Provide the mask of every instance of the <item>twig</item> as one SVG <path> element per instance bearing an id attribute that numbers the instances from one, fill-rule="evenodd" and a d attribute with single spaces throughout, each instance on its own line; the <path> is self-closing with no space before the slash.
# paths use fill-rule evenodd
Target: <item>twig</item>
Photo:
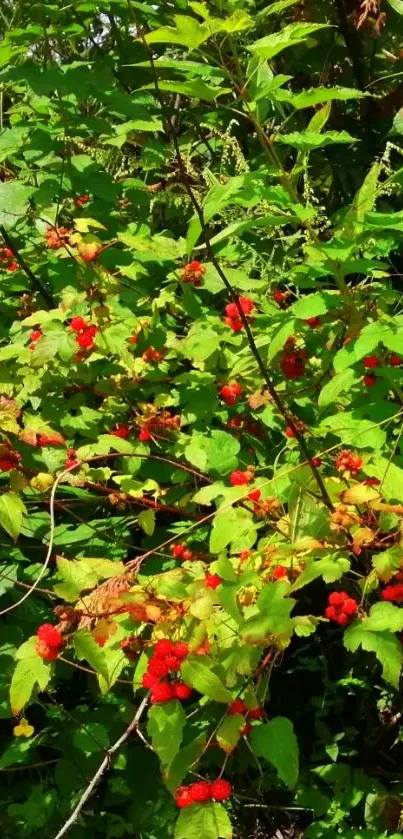
<path id="1" fill-rule="evenodd" d="M 37 292 L 41 294 L 48 304 L 53 307 L 55 304 L 52 296 L 46 289 L 39 280 L 26 263 L 15 244 L 7 232 L 4 226 L 0 225 L 0 232 L 7 246 L 12 250 L 17 262 L 31 281 L 33 287 Z"/>
<path id="2" fill-rule="evenodd" d="M 148 694 L 142 701 L 138 708 L 134 717 L 124 732 L 120 737 L 106 752 L 105 757 L 80 799 L 77 805 L 61 829 L 54 838 L 61 839 L 70 829 L 76 821 L 85 804 L 92 794 L 105 772 L 110 767 L 113 755 L 117 752 L 130 736 L 137 728 L 142 715 L 148 703 Z"/>
<path id="3" fill-rule="evenodd" d="M 44 767 L 42 766 L 47 766 L 58 762 L 60 758 L 54 758 L 56 759 L 51 759 L 33 764 L 24 765 L 20 766 L 4 768 L 0 768 L 0 772 L 11 772 L 27 770 L 35 769 Z"/>

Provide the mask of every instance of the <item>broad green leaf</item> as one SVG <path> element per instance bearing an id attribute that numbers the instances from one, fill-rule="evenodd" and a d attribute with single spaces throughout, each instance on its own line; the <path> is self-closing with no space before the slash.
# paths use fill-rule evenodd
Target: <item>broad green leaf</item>
<path id="1" fill-rule="evenodd" d="M 371 607 L 368 617 L 362 619 L 360 626 L 362 630 L 376 632 L 401 632 L 403 629 L 403 613 L 401 609 L 389 602 L 378 602 Z"/>
<path id="2" fill-rule="evenodd" d="M 42 690 L 46 688 L 50 679 L 51 673 L 51 666 L 38 656 L 35 648 L 36 642 L 36 637 L 32 637 L 20 647 L 16 654 L 18 660 L 12 677 L 10 689 L 10 702 L 13 713 L 18 714 L 28 702 L 36 685 Z"/>
<path id="3" fill-rule="evenodd" d="M 205 23 L 200 24 L 195 18 L 185 15 L 174 15 L 175 27 L 163 27 L 152 31 L 144 35 L 144 39 L 147 44 L 164 43 L 181 45 L 187 47 L 191 50 L 196 49 L 205 41 L 209 38 L 210 32 L 208 25 Z"/>
<path id="4" fill-rule="evenodd" d="M 386 438 L 385 431 L 376 424 L 368 420 L 355 418 L 351 412 L 343 412 L 327 418 L 320 423 L 319 430 L 322 433 L 331 433 L 340 439 L 343 443 L 352 445 L 358 448 L 372 448 L 376 450 L 381 449 L 385 442 Z"/>
<path id="5" fill-rule="evenodd" d="M 227 545 L 231 544 L 233 553 L 237 553 L 243 550 L 249 550 L 255 542 L 257 533 L 256 526 L 251 513 L 247 510 L 240 507 L 223 509 L 222 513 L 219 510 L 214 518 L 210 538 L 209 548 L 212 553 L 217 554 L 221 552 Z"/>
<path id="6" fill-rule="evenodd" d="M 29 208 L 29 200 L 35 191 L 34 187 L 27 186 L 16 180 L 10 180 L 0 183 L 0 225 L 9 228 L 15 226 L 22 216 L 26 214 Z"/>
<path id="7" fill-rule="evenodd" d="M 319 87 L 297 93 L 292 93 L 286 90 L 279 91 L 276 98 L 280 101 L 284 101 L 289 102 L 295 109 L 303 109 L 309 107 L 313 107 L 321 103 L 325 103 L 337 100 L 346 101 L 352 99 L 359 99 L 366 95 L 361 91 L 350 88 L 337 87 Z"/>
<path id="8" fill-rule="evenodd" d="M 216 734 L 216 739 L 218 744 L 223 751 L 229 754 L 236 748 L 241 736 L 241 731 L 245 724 L 245 717 L 241 714 L 229 714 L 223 721 L 219 727 Z"/>
<path id="9" fill-rule="evenodd" d="M 205 84 L 201 79 L 180 82 L 172 81 L 159 81 L 159 90 L 183 95 L 192 98 L 208 102 L 214 102 L 218 97 L 230 92 L 231 88 L 224 88 Z M 142 86 L 141 90 L 155 90 L 154 84 Z"/>
<path id="10" fill-rule="evenodd" d="M 231 701 L 231 695 L 218 676 L 213 671 L 213 664 L 212 660 L 205 656 L 188 656 L 182 665 L 181 670 L 184 681 L 200 693 L 215 701 L 220 702 L 227 703 Z"/>
<path id="11" fill-rule="evenodd" d="M 284 717 L 278 716 L 268 722 L 254 728 L 250 735 L 250 743 L 257 755 L 266 759 L 276 770 L 281 781 L 291 789 L 297 784 L 299 769 L 299 753 L 298 744 L 291 721 Z"/>
<path id="12" fill-rule="evenodd" d="M 189 768 L 198 761 L 198 759 L 204 750 L 206 743 L 206 734 L 200 734 L 197 738 L 179 750 L 172 762 L 167 768 L 165 772 L 164 779 L 167 787 L 173 793 L 181 784 L 188 773 Z"/>
<path id="13" fill-rule="evenodd" d="M 293 334 L 296 327 L 296 320 L 293 318 L 288 318 L 285 322 L 281 324 L 270 341 L 270 342 L 267 354 L 267 360 L 270 361 L 283 349 L 288 338 Z"/>
<path id="14" fill-rule="evenodd" d="M 336 401 L 339 394 L 348 392 L 354 383 L 360 381 L 360 376 L 352 368 L 348 368 L 334 375 L 321 389 L 318 400 L 318 404 L 320 407 L 324 407 Z"/>
<path id="15" fill-rule="evenodd" d="M 360 646 L 366 651 L 375 653 L 376 656 L 382 667 L 382 674 L 385 681 L 391 684 L 396 688 L 398 687 L 403 659 L 403 655 L 402 646 L 399 640 L 389 631 L 375 632 L 366 631 L 361 622 L 355 622 L 344 631 L 343 641 L 347 649 L 355 654 Z"/>
<path id="16" fill-rule="evenodd" d="M 152 508 L 141 512 L 139 515 L 137 520 L 139 525 L 146 534 L 146 535 L 150 536 L 154 533 L 155 527 L 155 521 L 156 519 L 155 512 Z"/>
<path id="17" fill-rule="evenodd" d="M 227 475 L 231 471 L 235 469 L 237 465 L 237 460 L 236 456 L 240 449 L 240 444 L 233 436 L 222 430 L 214 429 L 209 437 L 198 432 L 194 432 L 185 450 L 186 459 L 200 470 L 209 472 Z"/>
<path id="18" fill-rule="evenodd" d="M 248 49 L 257 54 L 263 59 L 270 60 L 278 54 L 289 47 L 294 47 L 322 29 L 327 28 L 327 24 L 313 24 L 303 22 L 286 25 L 281 31 L 264 37 L 253 43 Z"/>
<path id="19" fill-rule="evenodd" d="M 181 704 L 177 699 L 160 705 L 153 705 L 149 711 L 148 715 L 147 730 L 152 742 L 152 747 L 158 755 L 163 766 L 169 766 L 178 753 L 182 740 L 182 734 L 186 721 L 186 714 Z"/>
<path id="20" fill-rule="evenodd" d="M 284 639 L 290 638 L 293 630 L 293 621 L 289 616 L 295 605 L 295 600 L 289 597 L 285 597 L 289 590 L 289 584 L 280 582 L 275 582 L 265 586 L 258 598 L 257 603 L 260 614 L 250 617 L 245 623 L 240 633 L 245 641 L 252 644 L 262 642 L 274 635 L 279 636 L 284 636 Z"/>
<path id="21" fill-rule="evenodd" d="M 350 568 L 350 562 L 346 557 L 334 558 L 330 556 L 318 560 L 308 559 L 307 563 L 304 569 L 293 584 L 291 590 L 293 592 L 303 587 L 315 579 L 322 577 L 326 583 L 334 582 L 342 577 Z"/>
<path id="22" fill-rule="evenodd" d="M 0 495 L 0 525 L 9 535 L 15 542 L 19 535 L 23 521 L 23 517 L 27 512 L 25 505 L 20 496 L 13 492 L 6 492 Z"/>
<path id="23" fill-rule="evenodd" d="M 372 557 L 372 564 L 379 578 L 383 582 L 388 582 L 393 575 L 400 569 L 403 563 L 403 549 L 399 546 L 395 546 L 377 554 Z"/>
<path id="24" fill-rule="evenodd" d="M 325 147 L 332 144 L 348 144 L 358 142 L 357 138 L 352 137 L 351 135 L 344 131 L 339 132 L 335 131 L 330 131 L 321 133 L 307 130 L 306 131 L 294 132 L 289 134 L 276 136 L 276 142 L 282 144 L 289 145 L 300 151 L 307 152 L 319 148 Z"/>
<path id="25" fill-rule="evenodd" d="M 297 318 L 306 319 L 310 317 L 323 315 L 334 308 L 340 306 L 340 299 L 338 295 L 333 295 L 327 292 L 317 292 L 317 293 L 304 296 L 290 307 L 290 310 Z"/>
<path id="26" fill-rule="evenodd" d="M 229 817 L 227 812 L 223 805 L 216 802 L 211 801 L 201 804 L 193 804 L 186 808 L 181 810 L 175 828 L 174 839 L 232 839 L 233 832 Z"/>
<path id="27" fill-rule="evenodd" d="M 73 641 L 76 654 L 79 660 L 86 660 L 96 673 L 102 675 L 108 681 L 108 668 L 106 662 L 105 654 L 104 650 L 100 648 L 87 629 L 82 629 L 75 632 Z"/>

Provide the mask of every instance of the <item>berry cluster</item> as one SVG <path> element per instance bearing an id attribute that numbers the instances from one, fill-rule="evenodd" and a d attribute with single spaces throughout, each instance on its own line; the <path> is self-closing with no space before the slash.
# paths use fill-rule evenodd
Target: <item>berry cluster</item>
<path id="1" fill-rule="evenodd" d="M 328 601 L 328 605 L 325 610 L 325 617 L 343 626 L 345 626 L 356 614 L 358 610 L 358 605 L 355 599 L 351 598 L 346 592 L 332 592 L 329 596 Z"/>
<path id="2" fill-rule="evenodd" d="M 206 270 L 205 266 L 196 260 L 194 260 L 189 263 L 185 265 L 181 272 L 181 278 L 184 283 L 192 283 L 195 287 L 199 287 L 202 283 L 202 277 Z"/>
<path id="3" fill-rule="evenodd" d="M 243 330 L 243 323 L 240 315 L 238 306 L 239 306 L 245 316 L 250 315 L 254 308 L 254 303 L 250 298 L 241 296 L 237 300 L 238 305 L 235 302 L 227 304 L 225 307 L 225 314 L 224 323 L 236 332 Z"/>
<path id="4" fill-rule="evenodd" d="M 86 204 L 90 200 L 90 196 L 87 194 L 83 194 L 82 196 L 78 196 L 75 200 L 74 202 L 77 207 L 80 207 Z"/>
<path id="5" fill-rule="evenodd" d="M 165 349 L 158 350 L 152 346 L 150 346 L 143 352 L 142 356 L 143 360 L 149 363 L 156 363 L 160 361 L 163 357 L 165 353 Z"/>
<path id="6" fill-rule="evenodd" d="M 185 700 L 191 697 L 191 688 L 182 681 L 178 680 L 164 681 L 168 676 L 171 680 L 172 675 L 180 670 L 181 665 L 188 653 L 188 645 L 184 642 L 174 643 L 168 639 L 161 639 L 155 645 L 153 655 L 149 660 L 146 672 L 143 677 L 142 682 L 143 687 L 151 690 L 151 704 L 162 704 L 174 699 Z"/>
<path id="7" fill-rule="evenodd" d="M 227 800 L 231 796 L 232 790 L 232 785 L 226 780 L 220 778 L 212 782 L 204 781 L 199 781 L 187 786 L 181 786 L 177 791 L 175 795 L 175 802 L 178 807 L 182 809 L 187 807 L 194 803 L 205 803 L 210 800 L 219 801 Z"/>
<path id="8" fill-rule="evenodd" d="M 14 252 L 9 248 L 5 247 L 0 249 L 0 264 L 6 266 L 6 271 L 12 272 L 18 269 L 18 264 L 15 260 Z"/>
<path id="9" fill-rule="evenodd" d="M 70 238 L 72 234 L 72 230 L 68 228 L 64 227 L 48 227 L 45 233 L 46 246 L 51 249 L 57 249 L 62 247 L 70 243 Z"/>
<path id="10" fill-rule="evenodd" d="M 140 421 L 142 425 L 137 436 L 139 440 L 145 442 L 151 439 L 157 434 L 177 431 L 181 425 L 181 417 L 178 415 L 172 415 L 168 410 L 163 410 L 162 412 L 150 417 L 144 421 L 144 417 Z"/>
<path id="11" fill-rule="evenodd" d="M 306 354 L 303 352 L 294 351 L 296 352 L 285 353 L 281 360 L 280 365 L 285 378 L 290 379 L 294 379 L 301 378 L 305 372 Z"/>
<path id="12" fill-rule="evenodd" d="M 362 466 L 363 462 L 362 458 L 351 451 L 347 450 L 344 450 L 340 452 L 335 461 L 335 467 L 338 471 L 343 472 L 348 472 L 352 476 L 356 476 Z"/>
<path id="13" fill-rule="evenodd" d="M 243 736 L 247 736 L 252 729 L 250 720 L 261 720 L 264 716 L 264 710 L 260 706 L 249 710 L 242 699 L 235 699 L 230 705 L 228 709 L 229 715 L 242 714 L 245 718 L 245 724 L 242 729 L 241 732 Z"/>
<path id="14" fill-rule="evenodd" d="M 403 583 L 395 583 L 386 586 L 383 590 L 381 595 L 383 600 L 400 604 L 403 603 Z"/>
<path id="15" fill-rule="evenodd" d="M 70 323 L 70 327 L 75 334 L 76 332 L 76 341 L 79 347 L 84 350 L 93 349 L 95 336 L 99 327 L 88 324 L 81 316 L 76 316 L 71 319 Z"/>
<path id="16" fill-rule="evenodd" d="M 180 559 L 186 561 L 193 559 L 193 552 L 187 548 L 184 543 L 178 543 L 170 546 L 170 550 L 172 554 L 176 559 Z"/>
<path id="17" fill-rule="evenodd" d="M 41 658 L 47 661 L 52 661 L 57 658 L 60 650 L 64 646 L 64 641 L 62 636 L 56 627 L 51 624 L 42 624 L 37 631 L 36 652 Z"/>
<path id="18" fill-rule="evenodd" d="M 229 383 L 229 384 L 222 386 L 219 391 L 219 394 L 223 401 L 228 405 L 234 405 L 237 401 L 239 397 L 242 392 L 242 388 L 240 384 L 236 383 Z"/>

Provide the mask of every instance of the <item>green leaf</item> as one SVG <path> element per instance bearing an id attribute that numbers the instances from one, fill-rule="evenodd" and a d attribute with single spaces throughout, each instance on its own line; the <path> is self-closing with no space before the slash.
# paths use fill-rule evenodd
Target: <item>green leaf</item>
<path id="1" fill-rule="evenodd" d="M 326 583 L 334 582 L 342 577 L 350 568 L 350 561 L 344 557 L 334 558 L 330 556 L 317 560 L 308 560 L 306 566 L 292 586 L 291 591 L 294 592 L 303 587 L 315 579 L 322 577 Z"/>
<path id="2" fill-rule="evenodd" d="M 214 102 L 218 97 L 230 92 L 231 88 L 224 88 L 205 84 L 202 80 L 198 79 L 180 82 L 169 81 L 159 81 L 159 90 L 183 95 L 191 98 L 195 98 L 203 101 Z M 155 90 L 154 84 L 142 86 L 141 90 Z"/>
<path id="3" fill-rule="evenodd" d="M 237 465 L 237 460 L 236 456 L 240 449 L 239 441 L 227 432 L 219 430 L 212 430 L 210 437 L 195 431 L 185 449 L 185 456 L 188 461 L 202 471 L 227 475 L 231 471 L 235 469 Z"/>
<path id="4" fill-rule="evenodd" d="M 169 790 L 173 792 L 180 786 L 188 773 L 189 768 L 198 761 L 206 746 L 206 734 L 201 734 L 194 740 L 182 748 L 177 754 L 170 765 L 165 772 L 165 782 Z"/>
<path id="5" fill-rule="evenodd" d="M 254 728 L 250 735 L 250 743 L 256 754 L 266 759 L 276 770 L 279 777 L 287 787 L 292 788 L 297 784 L 299 770 L 299 753 L 298 744 L 292 723 L 289 719 L 279 716 L 266 723 Z"/>
<path id="6" fill-rule="evenodd" d="M 288 47 L 294 47 L 298 44 L 306 40 L 309 36 L 314 34 L 322 29 L 327 28 L 328 24 L 313 24 L 302 22 L 287 25 L 279 32 L 264 37 L 253 43 L 248 49 L 257 54 L 263 59 L 270 60 Z"/>
<path id="7" fill-rule="evenodd" d="M 0 225 L 11 229 L 27 212 L 29 208 L 29 199 L 35 193 L 35 188 L 27 186 L 15 180 L 11 180 L 0 183 Z"/>
<path id="8" fill-rule="evenodd" d="M 361 626 L 362 630 L 376 632 L 401 632 L 403 629 L 403 610 L 389 602 L 378 602 L 371 607 L 368 617 L 362 619 Z"/>
<path id="9" fill-rule="evenodd" d="M 35 648 L 36 644 L 36 637 L 32 637 L 20 647 L 16 654 L 18 661 L 12 677 L 10 689 L 10 702 L 13 714 L 18 714 L 28 702 L 36 684 L 42 691 L 46 688 L 49 682 L 51 674 L 51 669 L 50 665 L 45 663 L 38 655 Z"/>
<path id="10" fill-rule="evenodd" d="M 175 828 L 174 839 L 232 839 L 232 828 L 228 814 L 223 805 L 216 802 L 211 801 L 201 804 L 193 804 L 186 808 L 181 810 Z"/>
<path id="11" fill-rule="evenodd" d="M 387 1 L 392 8 L 396 12 L 400 15 L 403 15 L 403 0 L 387 0 Z"/>
<path id="12" fill-rule="evenodd" d="M 209 698 L 218 702 L 229 703 L 231 700 L 231 695 L 218 676 L 213 671 L 213 663 L 211 659 L 206 656 L 189 656 L 182 664 L 181 670 L 184 681 L 196 690 Z"/>
<path id="13" fill-rule="evenodd" d="M 15 542 L 16 541 L 21 530 L 23 519 L 23 515 L 27 513 L 26 508 L 21 498 L 13 492 L 6 492 L 0 495 L 0 524 Z"/>
<path id="14" fill-rule="evenodd" d="M 216 739 L 218 744 L 223 751 L 229 754 L 236 748 L 241 736 L 241 731 L 245 724 L 245 717 L 241 714 L 229 714 L 223 721 L 219 727 L 216 734 Z"/>
<path id="15" fill-rule="evenodd" d="M 178 753 L 181 745 L 183 729 L 186 723 L 186 715 L 180 702 L 176 700 L 159 705 L 153 705 L 149 711 L 148 715 L 147 730 L 152 742 L 152 746 L 158 755 L 163 766 L 169 766 Z"/>
<path id="16" fill-rule="evenodd" d="M 324 315 L 330 310 L 339 306 L 340 304 L 340 298 L 336 295 L 329 294 L 328 292 L 319 292 L 314 294 L 310 294 L 303 297 L 291 306 L 290 310 L 297 318 L 306 319 L 310 317 Z"/>
<path id="17" fill-rule="evenodd" d="M 296 327 L 296 322 L 294 318 L 287 319 L 285 322 L 280 325 L 270 342 L 267 354 L 267 360 L 270 361 L 282 350 L 288 338 L 293 334 Z"/>
<path id="18" fill-rule="evenodd" d="M 155 510 L 149 509 L 141 512 L 139 515 L 137 520 L 139 525 L 146 534 L 146 535 L 150 536 L 154 533 L 155 527 L 155 519 L 156 521 Z"/>
<path id="19" fill-rule="evenodd" d="M 79 660 L 86 660 L 96 673 L 101 674 L 108 681 L 108 669 L 105 656 L 105 652 L 100 648 L 87 629 L 81 629 L 75 633 L 73 641 L 76 654 Z"/>
<path id="20" fill-rule="evenodd" d="M 174 15 L 175 27 L 164 27 L 150 32 L 144 35 L 144 39 L 147 44 L 163 43 L 176 44 L 188 47 L 190 50 L 197 49 L 202 43 L 208 39 L 210 32 L 208 25 L 205 23 L 200 24 L 195 18 L 185 15 Z"/>
<path id="21" fill-rule="evenodd" d="M 357 138 L 352 137 L 351 135 L 344 131 L 339 132 L 335 131 L 331 131 L 319 133 L 313 131 L 305 130 L 307 131 L 295 132 L 289 134 L 276 136 L 276 142 L 279 143 L 289 145 L 300 151 L 307 152 L 319 148 L 325 147 L 332 144 L 348 144 L 358 142 Z"/>
<path id="22" fill-rule="evenodd" d="M 368 463 L 363 465 L 362 469 L 368 477 L 377 477 L 381 482 L 381 491 L 383 496 L 389 501 L 394 501 L 403 502 L 403 469 L 386 458 L 377 455 L 373 455 Z"/>
<path id="23" fill-rule="evenodd" d="M 355 653 L 361 645 L 363 650 L 374 652 L 381 665 L 383 678 L 397 689 L 399 682 L 403 659 L 403 654 L 401 642 L 389 631 L 379 632 L 374 632 L 366 631 L 361 622 L 355 622 L 345 630 L 343 638 L 345 647 L 350 651 Z"/>
<path id="24" fill-rule="evenodd" d="M 289 616 L 295 605 L 295 600 L 285 596 L 289 591 L 289 584 L 277 581 L 266 585 L 258 597 L 257 604 L 260 614 L 253 616 L 246 621 L 242 629 L 241 634 L 245 641 L 251 643 L 261 643 L 273 635 L 283 635 L 287 638 L 291 636 L 293 629 L 293 621 Z"/>
<path id="25" fill-rule="evenodd" d="M 227 545 L 231 544 L 233 553 L 237 553 L 243 550 L 248 550 L 252 547 L 256 540 L 257 530 L 251 512 L 241 507 L 229 508 L 218 511 L 214 518 L 210 538 L 209 548 L 212 553 L 217 554 L 221 552 Z"/>
<path id="26" fill-rule="evenodd" d="M 279 101 L 285 101 L 291 104 L 294 108 L 299 109 L 316 106 L 320 103 L 325 103 L 337 100 L 346 101 L 352 99 L 358 99 L 365 96 L 364 92 L 351 88 L 336 87 L 319 87 L 297 93 L 293 93 L 287 90 L 283 90 L 279 91 L 276 97 Z"/>
<path id="27" fill-rule="evenodd" d="M 350 368 L 348 368 L 333 376 L 324 386 L 319 393 L 318 404 L 320 407 L 324 407 L 336 401 L 340 393 L 348 392 L 354 383 L 360 381 L 360 375 Z"/>
<path id="28" fill-rule="evenodd" d="M 385 431 L 376 424 L 368 420 L 360 419 L 355 418 L 351 412 L 343 412 L 322 420 L 319 426 L 320 433 L 326 433 L 330 432 L 337 437 L 344 443 L 360 448 L 371 448 L 378 450 L 382 448 L 386 439 Z"/>
<path id="29" fill-rule="evenodd" d="M 403 549 L 399 546 L 395 546 L 373 556 L 372 559 L 372 564 L 382 582 L 388 582 L 393 575 L 401 568 L 403 561 Z"/>

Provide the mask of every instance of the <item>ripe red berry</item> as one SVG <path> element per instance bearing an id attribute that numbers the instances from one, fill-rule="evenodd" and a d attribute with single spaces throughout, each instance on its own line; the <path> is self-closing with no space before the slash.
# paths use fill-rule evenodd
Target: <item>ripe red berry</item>
<path id="1" fill-rule="evenodd" d="M 189 686 L 182 682 L 177 682 L 173 684 L 175 698 L 182 701 L 189 699 L 192 693 L 192 689 Z"/>
<path id="2" fill-rule="evenodd" d="M 321 458 L 317 457 L 314 458 L 313 457 L 311 461 L 314 467 L 315 466 L 317 468 L 321 466 L 322 465 L 322 461 Z"/>
<path id="3" fill-rule="evenodd" d="M 180 668 L 181 664 L 181 661 L 179 657 L 177 657 L 173 654 L 172 654 L 170 655 L 169 655 L 163 660 L 165 665 L 167 666 L 169 671 L 177 672 Z"/>
<path id="4" fill-rule="evenodd" d="M 252 730 L 252 726 L 250 722 L 248 720 L 243 726 L 241 730 L 241 735 L 245 737 L 249 735 L 250 734 Z"/>
<path id="5" fill-rule="evenodd" d="M 181 659 L 185 659 L 189 652 L 189 648 L 187 643 L 183 641 L 178 641 L 180 642 L 176 642 L 173 646 L 173 651 L 174 655 Z"/>
<path id="6" fill-rule="evenodd" d="M 223 582 L 223 580 L 219 575 L 215 574 L 206 574 L 205 577 L 205 582 L 206 588 L 215 589 Z"/>
<path id="7" fill-rule="evenodd" d="M 87 330 L 76 335 L 76 341 L 79 346 L 83 349 L 91 349 L 94 344 L 94 339 L 92 334 Z"/>
<path id="8" fill-rule="evenodd" d="M 282 579 L 287 576 L 287 568 L 281 565 L 278 565 L 273 571 L 272 576 L 273 580 L 277 580 Z"/>
<path id="9" fill-rule="evenodd" d="M 403 358 L 399 355 L 395 353 L 393 353 L 389 356 L 388 360 L 388 364 L 391 366 L 400 366 L 403 362 Z"/>
<path id="10" fill-rule="evenodd" d="M 55 626 L 51 624 L 44 624 L 39 626 L 37 630 L 37 636 L 40 640 L 44 642 L 50 647 L 59 647 L 63 645 L 63 639 L 61 634 Z"/>
<path id="11" fill-rule="evenodd" d="M 211 796 L 214 800 L 219 801 L 223 801 L 227 799 L 231 796 L 232 790 L 232 785 L 227 780 L 223 779 L 218 779 L 213 781 L 211 785 Z"/>
<path id="12" fill-rule="evenodd" d="M 224 318 L 224 323 L 232 329 L 233 331 L 238 332 L 242 330 L 243 328 L 243 323 L 241 319 L 239 318 L 231 318 L 228 317 Z"/>
<path id="13" fill-rule="evenodd" d="M 74 332 L 78 333 L 84 331 L 88 325 L 86 321 L 80 316 L 74 316 L 70 321 L 70 327 Z"/>
<path id="14" fill-rule="evenodd" d="M 250 298 L 241 296 L 237 298 L 238 304 L 237 306 L 235 302 L 228 303 L 225 307 L 225 312 L 227 316 L 232 319 L 236 319 L 240 317 L 239 307 L 245 315 L 249 314 L 253 311 L 254 307 L 254 303 Z"/>
<path id="15" fill-rule="evenodd" d="M 309 318 L 305 319 L 305 323 L 310 326 L 314 328 L 320 327 L 321 323 L 320 318 L 316 316 L 314 316 Z"/>
<path id="16" fill-rule="evenodd" d="M 175 794 L 175 802 L 177 807 L 181 809 L 187 807 L 194 802 L 191 793 L 191 787 L 181 786 Z"/>
<path id="17" fill-rule="evenodd" d="M 193 802 L 202 803 L 210 800 L 211 796 L 211 784 L 206 781 L 200 781 L 195 783 L 190 786 L 190 791 L 191 797 Z"/>
<path id="18" fill-rule="evenodd" d="M 186 548 L 183 553 L 182 555 L 182 559 L 185 561 L 190 561 L 193 557 L 193 552 Z"/>
<path id="19" fill-rule="evenodd" d="M 304 375 L 305 369 L 305 356 L 297 352 L 293 352 L 284 355 L 281 360 L 280 365 L 284 375 L 288 379 L 293 379 L 300 378 Z"/>
<path id="20" fill-rule="evenodd" d="M 247 495 L 248 500 L 254 501 L 258 501 L 259 500 L 261 496 L 261 492 L 259 489 L 255 489 L 248 493 L 248 497 Z"/>
<path id="21" fill-rule="evenodd" d="M 15 261 L 14 261 L 10 263 L 9 264 L 7 267 L 7 271 L 12 272 L 16 271 L 19 267 L 18 263 Z"/>
<path id="22" fill-rule="evenodd" d="M 255 707 L 257 708 L 250 709 L 248 710 L 246 715 L 248 719 L 253 720 L 259 720 L 263 718 L 264 716 L 264 709 L 260 707 Z"/>
<path id="23" fill-rule="evenodd" d="M 157 658 L 164 658 L 168 655 L 172 654 L 174 649 L 173 643 L 168 639 L 161 639 L 156 642 L 154 649 L 154 656 Z"/>
<path id="24" fill-rule="evenodd" d="M 363 364 L 365 368 L 371 368 L 369 369 L 375 368 L 379 366 L 380 360 L 378 356 L 374 355 L 370 355 L 363 358 Z"/>
<path id="25" fill-rule="evenodd" d="M 328 605 L 325 611 L 325 616 L 329 619 L 343 626 L 347 625 L 351 618 L 355 616 L 358 610 L 358 603 L 345 592 L 332 592 L 329 596 L 328 601 Z"/>
<path id="26" fill-rule="evenodd" d="M 332 606 L 339 606 L 344 603 L 345 598 L 347 595 L 343 592 L 334 591 L 329 595 L 328 599 L 328 603 Z"/>
<path id="27" fill-rule="evenodd" d="M 147 689 L 154 689 L 157 684 L 158 684 L 159 680 L 157 676 L 149 672 L 148 672 L 143 675 L 142 680 L 142 686 Z"/>
<path id="28" fill-rule="evenodd" d="M 6 452 L 0 456 L 0 471 L 8 472 L 18 467 L 20 459 L 20 454 L 11 450 Z"/>
<path id="29" fill-rule="evenodd" d="M 170 546 L 170 550 L 174 557 L 177 558 L 181 558 L 184 552 L 185 548 L 185 544 L 181 543 L 177 544 L 175 544 Z"/>
<path id="30" fill-rule="evenodd" d="M 43 641 L 38 638 L 36 642 L 36 651 L 38 655 L 43 659 L 47 661 L 52 661 L 56 660 L 58 656 L 59 648 L 57 647 L 51 647 L 47 645 L 45 641 Z"/>
<path id="31" fill-rule="evenodd" d="M 108 432 L 110 435 L 118 437 L 123 439 L 127 439 L 128 438 L 130 434 L 130 427 L 124 424 L 118 424 L 115 429 Z"/>
<path id="32" fill-rule="evenodd" d="M 366 387 L 371 387 L 376 384 L 377 379 L 375 375 L 371 374 L 366 374 L 363 378 L 363 383 L 364 383 Z"/>
<path id="33" fill-rule="evenodd" d="M 42 333 L 41 329 L 34 329 L 36 330 L 32 330 L 30 334 L 30 340 L 33 344 L 34 343 L 39 340 L 42 337 Z"/>
<path id="34" fill-rule="evenodd" d="M 144 442 L 149 441 L 152 437 L 152 436 L 149 430 L 145 428 L 144 428 L 139 431 L 138 436 L 139 441 Z"/>
<path id="35" fill-rule="evenodd" d="M 84 195 L 77 197 L 74 202 L 77 207 L 80 207 L 86 204 L 89 200 L 89 196 L 88 194 L 84 194 Z"/>
<path id="36" fill-rule="evenodd" d="M 174 698 L 174 689 L 172 685 L 166 682 L 161 682 L 155 685 L 152 689 L 150 698 L 151 704 L 162 704 L 167 702 Z"/>
<path id="37" fill-rule="evenodd" d="M 148 671 L 150 674 L 158 679 L 162 679 L 168 675 L 170 671 L 170 667 L 167 658 L 158 658 L 154 657 L 149 660 L 148 665 Z"/>
<path id="38" fill-rule="evenodd" d="M 247 711 L 244 701 L 240 699 L 237 699 L 230 703 L 230 704 L 228 708 L 228 712 L 230 715 L 237 714 L 243 714 Z"/>
<path id="39" fill-rule="evenodd" d="M 227 385 L 225 385 L 220 389 L 219 394 L 223 400 L 227 405 L 234 405 L 236 402 L 242 391 L 242 387 L 237 383 L 230 383 Z"/>
<path id="40" fill-rule="evenodd" d="M 335 468 L 342 472 L 348 471 L 353 477 L 357 474 L 362 466 L 363 462 L 362 458 L 358 455 L 355 455 L 352 451 L 346 450 L 342 450 L 337 457 L 335 463 Z"/>
<path id="41" fill-rule="evenodd" d="M 291 427 L 287 427 L 285 430 L 285 435 L 289 438 L 294 438 L 296 435 L 294 431 Z"/>
<path id="42" fill-rule="evenodd" d="M 37 434 L 37 446 L 41 447 L 44 446 L 52 446 L 63 445 L 63 441 L 57 437 L 51 435 L 45 434 Z"/>
<path id="43" fill-rule="evenodd" d="M 231 473 L 229 480 L 231 486 L 239 486 L 249 484 L 250 480 L 249 474 L 240 470 L 236 470 Z"/>
<path id="44" fill-rule="evenodd" d="M 381 482 L 380 479 L 379 479 L 375 477 L 368 477 L 363 483 L 364 485 L 369 486 L 376 486 L 380 485 Z"/>
<path id="45" fill-rule="evenodd" d="M 285 292 L 280 290 L 275 290 L 273 293 L 273 298 L 276 302 L 280 304 L 285 302 L 287 296 Z"/>

